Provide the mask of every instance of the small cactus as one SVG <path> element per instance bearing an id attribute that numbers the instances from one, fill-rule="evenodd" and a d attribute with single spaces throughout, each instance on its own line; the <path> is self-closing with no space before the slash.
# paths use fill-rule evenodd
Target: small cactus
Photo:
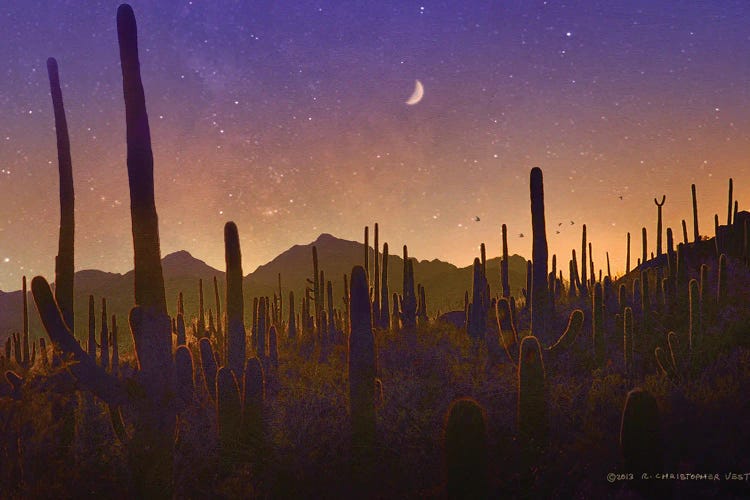
<path id="1" fill-rule="evenodd" d="M 631 473 L 640 478 L 642 473 L 657 473 L 662 471 L 663 465 L 663 454 L 659 413 L 656 401 L 650 393 L 641 388 L 635 388 L 628 393 L 622 415 L 620 435 L 620 444 L 624 462 L 624 470 Z"/>
<path id="2" fill-rule="evenodd" d="M 444 436 L 446 475 L 446 492 L 449 498 L 488 498 L 488 458 L 487 429 L 485 412 L 475 400 L 468 398 L 461 398 L 452 402 L 446 417 Z"/>

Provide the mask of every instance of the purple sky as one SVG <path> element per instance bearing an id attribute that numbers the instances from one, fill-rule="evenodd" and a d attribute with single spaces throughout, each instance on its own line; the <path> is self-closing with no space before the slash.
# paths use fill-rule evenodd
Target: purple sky
<path id="1" fill-rule="evenodd" d="M 609 251 L 614 271 L 624 269 L 625 233 L 632 232 L 634 255 L 640 255 L 640 227 L 647 225 L 651 248 L 655 244 L 656 210 L 652 198 L 666 194 L 665 221 L 681 239 L 680 219 L 691 221 L 690 183 L 698 186 L 701 234 L 713 234 L 713 213 L 725 218 L 727 178 L 732 176 L 741 208 L 748 199 L 750 143 L 750 3 L 743 1 L 699 2 L 633 1 L 362 2 L 250 1 L 133 1 L 139 27 L 142 70 L 152 131 L 162 255 L 182 248 L 223 269 L 223 223 L 229 219 L 238 222 L 246 273 L 294 244 L 312 242 L 321 231 L 359 241 L 364 225 L 380 222 L 382 240 L 397 248 L 406 243 L 412 256 L 469 265 L 484 241 L 490 257 L 500 253 L 500 224 L 510 226 L 510 252 L 530 256 L 529 170 L 536 165 L 544 170 L 548 240 L 563 269 L 573 247 L 580 248 L 580 225 L 586 222 L 597 268 L 605 265 L 604 251 Z M 122 94 L 113 1 L 7 1 L 0 10 L 0 110 L 0 290 L 19 289 L 22 274 L 53 276 L 59 218 L 55 140 L 45 61 L 51 55 L 58 59 L 71 137 L 76 198 L 76 267 L 124 272 L 132 267 Z M 415 106 L 404 105 L 418 79 L 425 85 L 424 99 Z"/>

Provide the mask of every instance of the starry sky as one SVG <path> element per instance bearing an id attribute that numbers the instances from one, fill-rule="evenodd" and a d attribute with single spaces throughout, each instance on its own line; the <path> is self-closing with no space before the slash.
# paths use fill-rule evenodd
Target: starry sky
<path id="1" fill-rule="evenodd" d="M 152 134 L 162 255 L 183 249 L 223 270 L 223 223 L 234 219 L 240 229 L 244 271 L 249 272 L 291 246 L 311 242 L 322 232 L 361 241 L 364 225 L 380 222 L 382 240 L 397 248 L 406 242 L 412 256 L 469 265 L 484 241 L 490 257 L 500 254 L 500 224 L 508 224 L 510 252 L 531 257 L 528 173 L 536 165 L 544 170 L 548 244 L 566 272 L 571 247 L 580 252 L 580 225 L 586 222 L 597 268 L 604 267 L 607 249 L 615 272 L 624 270 L 626 232 L 632 232 L 634 260 L 640 253 L 641 226 L 647 226 L 652 250 L 656 228 L 654 197 L 666 194 L 665 223 L 681 235 L 680 220 L 686 218 L 692 236 L 690 184 L 697 183 L 701 234 L 713 234 L 713 213 L 725 220 L 728 177 L 732 176 L 741 208 L 747 207 L 750 189 L 747 161 L 750 151 L 750 3 L 743 0 L 705 2 L 652 0 L 387 2 L 382 0 L 340 1 L 135 0 L 141 63 Z M 76 200 L 76 268 L 125 272 L 133 267 L 125 157 L 125 126 L 115 21 L 117 1 L 7 0 L 0 11 L 0 290 L 19 289 L 22 274 L 53 276 L 59 218 L 57 164 L 52 110 L 45 61 L 51 55 L 58 59 L 71 138 Z M 405 105 L 418 79 L 424 84 L 424 98 L 416 106 Z"/>

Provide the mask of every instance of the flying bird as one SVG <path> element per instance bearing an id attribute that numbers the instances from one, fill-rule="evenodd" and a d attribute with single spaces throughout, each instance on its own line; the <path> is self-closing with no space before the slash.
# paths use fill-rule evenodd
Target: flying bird
<path id="1" fill-rule="evenodd" d="M 556 234 L 560 234 L 560 231 L 558 230 L 556 230 Z"/>
<path id="2" fill-rule="evenodd" d="M 619 199 L 622 200 L 623 200 L 623 196 L 621 195 L 619 195 Z"/>
<path id="3" fill-rule="evenodd" d="M 522 238 L 524 237 L 524 234 L 523 233 L 519 233 L 519 237 Z"/>
<path id="4" fill-rule="evenodd" d="M 558 227 L 562 225 L 562 222 L 559 222 L 558 225 Z"/>
<path id="5" fill-rule="evenodd" d="M 474 219 L 475 222 L 479 222 L 481 220 L 479 216 L 475 216 Z"/>
<path id="6" fill-rule="evenodd" d="M 575 224 L 574 221 L 570 221 L 570 225 L 574 225 Z"/>

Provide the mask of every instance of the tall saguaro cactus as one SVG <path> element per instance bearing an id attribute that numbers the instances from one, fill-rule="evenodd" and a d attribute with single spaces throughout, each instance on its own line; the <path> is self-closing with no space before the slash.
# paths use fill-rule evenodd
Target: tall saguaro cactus
<path id="1" fill-rule="evenodd" d="M 507 228 L 506 224 L 502 224 L 502 249 L 503 255 L 500 266 L 501 274 L 502 296 L 506 298 L 510 298 L 511 290 L 510 292 L 509 275 L 509 260 L 507 238 Z"/>
<path id="2" fill-rule="evenodd" d="M 227 336 L 227 362 L 229 367 L 234 373 L 236 377 L 240 377 L 243 372 L 246 354 L 246 333 L 244 325 L 244 307 L 242 283 L 242 272 L 241 255 L 237 225 L 233 222 L 226 222 L 224 230 L 225 245 L 226 279 L 227 283 L 226 288 Z"/>
<path id="3" fill-rule="evenodd" d="M 58 158 L 60 209 L 60 222 L 58 252 L 55 262 L 55 298 L 62 313 L 66 325 L 73 331 L 74 325 L 74 299 L 73 295 L 74 285 L 74 189 L 69 136 L 59 77 L 57 61 L 53 58 L 48 58 L 47 64 L 55 121 Z"/>
<path id="4" fill-rule="evenodd" d="M 531 320 L 532 335 L 541 336 L 546 330 L 546 325 L 549 303 L 547 278 L 548 280 L 548 252 L 545 223 L 543 177 L 541 168 L 536 167 L 531 170 L 530 177 L 530 190 L 532 221 L 532 235 L 533 239 L 532 254 L 533 269 L 532 274 L 532 287 L 530 295 L 532 299 Z"/>
<path id="5" fill-rule="evenodd" d="M 693 217 L 693 221 L 694 241 L 697 242 L 700 238 L 698 226 L 698 214 L 697 203 L 696 188 L 695 184 L 691 184 L 692 199 Z"/>
<path id="6" fill-rule="evenodd" d="M 356 265 L 352 270 L 350 289 L 350 328 L 348 356 L 350 411 L 352 430 L 352 449 L 355 456 L 355 466 L 361 474 L 367 466 L 373 449 L 375 437 L 375 394 L 376 360 L 374 337 L 372 327 L 371 311 L 367 278 L 364 268 Z"/>
<path id="7" fill-rule="evenodd" d="M 388 277 L 388 264 L 389 252 L 388 243 L 384 243 L 383 246 L 382 269 L 381 286 L 380 312 L 379 323 L 379 327 L 383 329 L 388 329 L 390 325 L 389 296 Z"/>
<path id="8" fill-rule="evenodd" d="M 131 203 L 131 212 L 135 265 L 135 304 L 153 309 L 166 315 L 166 301 L 164 291 L 164 283 L 160 257 L 158 218 L 155 206 L 153 164 L 149 122 L 145 102 L 145 96 L 140 73 L 136 23 L 132 8 L 124 3 L 118 10 L 117 24 L 125 104 L 127 144 L 127 162 Z"/>

